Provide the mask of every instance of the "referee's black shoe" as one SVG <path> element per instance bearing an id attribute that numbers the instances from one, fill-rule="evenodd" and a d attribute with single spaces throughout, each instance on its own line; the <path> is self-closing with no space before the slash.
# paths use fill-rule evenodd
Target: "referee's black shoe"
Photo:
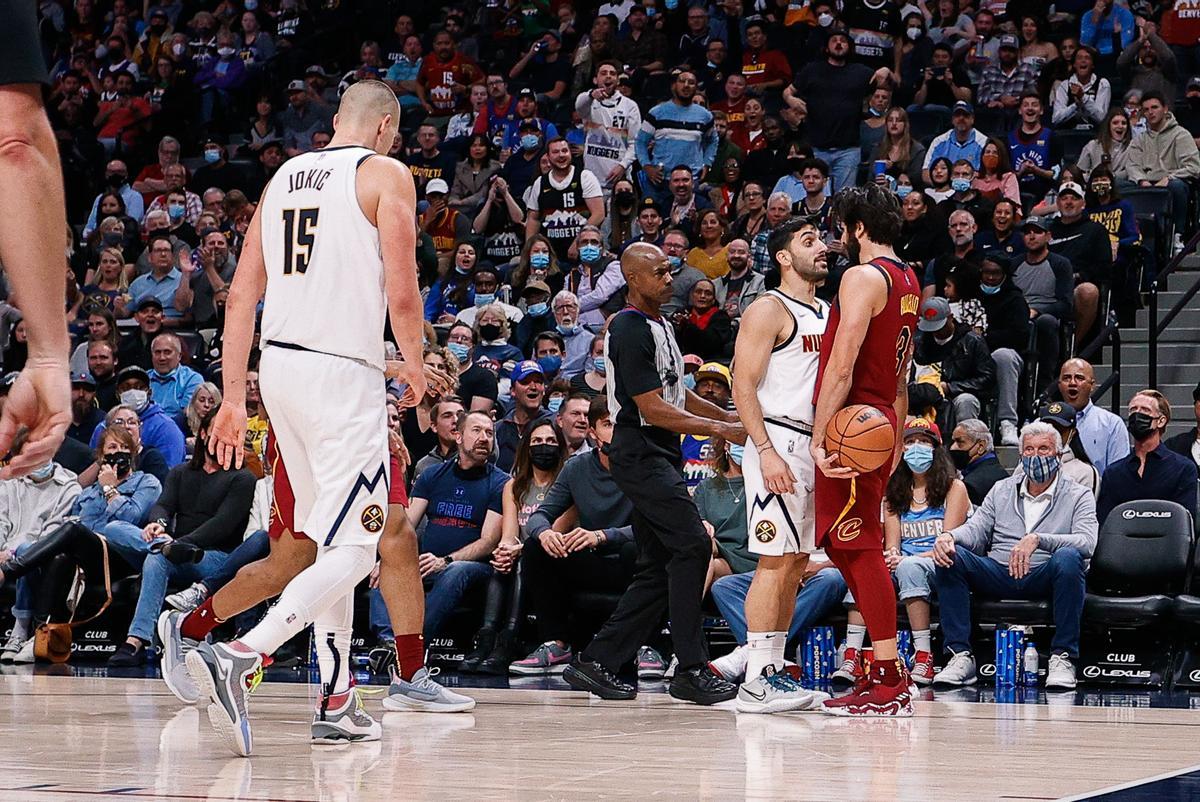
<path id="1" fill-rule="evenodd" d="M 733 699 L 737 695 L 738 686 L 717 676 L 704 664 L 687 670 L 677 670 L 675 677 L 670 681 L 669 694 L 674 698 L 702 705 L 709 705 Z"/>
<path id="2" fill-rule="evenodd" d="M 583 660 L 577 656 L 563 672 L 563 678 L 573 689 L 589 692 L 607 700 L 630 700 L 636 697 L 637 692 L 635 687 L 621 680 L 604 666 L 597 662 Z"/>

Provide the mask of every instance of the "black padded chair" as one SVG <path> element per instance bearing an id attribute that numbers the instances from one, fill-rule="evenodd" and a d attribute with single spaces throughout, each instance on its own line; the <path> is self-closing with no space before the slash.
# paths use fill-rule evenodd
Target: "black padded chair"
<path id="1" fill-rule="evenodd" d="M 1190 627 L 1200 627 L 1200 548 L 1194 548 L 1193 556 L 1189 579 L 1185 591 L 1174 599 L 1174 616 L 1177 621 Z"/>
<path id="2" fill-rule="evenodd" d="M 1095 132 L 1088 130 L 1080 130 L 1067 129 L 1054 131 L 1054 135 L 1059 141 L 1062 148 L 1063 165 L 1076 164 L 1083 149 L 1095 136 Z"/>
<path id="3" fill-rule="evenodd" d="M 937 111 L 920 109 L 909 112 L 909 128 L 911 137 L 925 142 L 926 137 L 932 138 L 950 129 L 950 115 L 942 111 Z"/>
<path id="4" fill-rule="evenodd" d="M 1156 266 L 1165 265 L 1170 258 L 1170 250 L 1174 232 L 1172 223 L 1173 219 L 1172 197 L 1166 188 L 1158 187 L 1137 187 L 1123 190 L 1122 199 L 1127 200 L 1133 208 L 1144 244 L 1153 255 Z"/>

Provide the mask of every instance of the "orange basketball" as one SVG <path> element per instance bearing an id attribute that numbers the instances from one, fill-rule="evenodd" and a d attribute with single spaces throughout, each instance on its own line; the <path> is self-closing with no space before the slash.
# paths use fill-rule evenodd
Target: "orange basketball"
<path id="1" fill-rule="evenodd" d="M 825 448 L 827 453 L 837 453 L 839 464 L 863 473 L 873 471 L 891 460 L 895 445 L 895 433 L 892 425 L 884 413 L 871 406 L 859 404 L 843 408 L 833 416 L 826 431 Z"/>

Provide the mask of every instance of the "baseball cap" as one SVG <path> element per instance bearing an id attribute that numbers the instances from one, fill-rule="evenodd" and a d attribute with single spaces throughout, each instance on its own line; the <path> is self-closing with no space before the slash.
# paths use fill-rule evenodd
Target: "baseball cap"
<path id="1" fill-rule="evenodd" d="M 1200 88 L 1200 76 L 1193 76 L 1188 80 L 1186 85 L 1186 89 Z"/>
<path id="2" fill-rule="evenodd" d="M 551 289 L 545 282 L 538 280 L 533 280 L 526 283 L 526 285 L 520 294 L 524 296 L 532 292 L 543 292 L 547 294 L 551 294 Z"/>
<path id="3" fill-rule="evenodd" d="M 1038 421 L 1053 423 L 1064 427 L 1074 427 L 1076 423 L 1076 410 L 1070 405 L 1060 401 L 1051 401 L 1042 405 L 1038 410 Z"/>
<path id="4" fill-rule="evenodd" d="M 513 367 L 510 375 L 512 382 L 520 382 L 533 375 L 536 375 L 544 378 L 544 371 L 536 360 L 523 360 Z"/>
<path id="5" fill-rule="evenodd" d="M 710 379 L 722 382 L 729 388 L 732 389 L 732 377 L 728 368 L 720 363 L 714 362 L 708 362 L 701 365 L 695 373 L 695 378 L 697 382 L 706 379 Z"/>
<path id="6" fill-rule="evenodd" d="M 449 188 L 445 180 L 438 178 L 430 180 L 426 185 L 425 190 L 426 195 L 437 193 L 444 194 L 448 194 Z"/>
<path id="7" fill-rule="evenodd" d="M 325 78 L 329 77 L 321 65 L 311 65 L 306 69 L 305 74 L 306 76 L 311 75 L 319 76 Z"/>
<path id="8" fill-rule="evenodd" d="M 1016 35 L 1010 34 L 1006 34 L 999 37 L 999 48 L 1019 49 L 1019 41 Z"/>
<path id="9" fill-rule="evenodd" d="M 1200 402 L 1200 383 L 1198 383 L 1196 387 L 1192 392 L 1193 402 Z"/>
<path id="10" fill-rule="evenodd" d="M 652 197 L 647 196 L 643 198 L 638 205 L 639 212 L 645 209 L 652 209 L 658 212 L 661 217 L 662 209 L 658 202 Z"/>
<path id="11" fill-rule="evenodd" d="M 136 378 L 142 380 L 148 387 L 150 383 L 149 373 L 142 367 L 135 365 L 130 365 L 120 370 L 117 374 L 116 379 L 118 385 L 131 378 Z"/>
<path id="12" fill-rule="evenodd" d="M 644 6 L 639 3 L 634 5 L 627 12 L 631 14 L 635 12 L 646 14 L 647 10 Z"/>
<path id="13" fill-rule="evenodd" d="M 151 296 L 145 296 L 134 307 L 135 312 L 141 311 L 146 308 L 152 306 L 158 308 L 161 312 L 164 308 L 162 302 L 157 297 Z"/>
<path id="14" fill-rule="evenodd" d="M 289 82 L 286 89 L 287 93 L 306 92 L 307 90 L 307 84 L 301 79 L 297 79 Z"/>
<path id="15" fill-rule="evenodd" d="M 916 417 L 906 423 L 904 428 L 903 435 L 904 439 L 913 434 L 923 434 L 932 437 L 936 442 L 940 444 L 942 440 L 940 430 L 936 423 L 923 417 Z"/>
<path id="16" fill-rule="evenodd" d="M 90 372 L 86 371 L 76 371 L 72 373 L 71 378 L 72 385 L 85 385 L 94 388 L 96 387 L 96 383 Z"/>
<path id="17" fill-rule="evenodd" d="M 971 115 L 974 115 L 973 105 L 966 101 L 958 101 L 953 107 L 952 114 L 963 113 Z"/>
<path id="18" fill-rule="evenodd" d="M 1037 228 L 1043 231 L 1049 231 L 1049 224 L 1047 218 L 1040 216 L 1032 216 L 1025 221 L 1024 221 L 1021 227 L 1024 230 L 1030 228 Z"/>
<path id="19" fill-rule="evenodd" d="M 148 15 L 148 19 L 152 19 L 159 17 L 166 19 L 170 19 L 166 11 L 160 6 L 155 6 L 150 11 Z"/>
<path id="20" fill-rule="evenodd" d="M 1082 199 L 1085 195 L 1083 188 L 1077 183 L 1069 181 L 1060 185 L 1058 192 L 1059 195 L 1068 193 L 1072 193 Z"/>
<path id="21" fill-rule="evenodd" d="M 521 90 L 518 94 L 518 98 L 522 99 L 526 98 L 536 100 L 537 96 L 536 92 L 532 88 L 528 88 L 528 87 Z"/>
<path id="22" fill-rule="evenodd" d="M 686 373 L 694 373 L 704 364 L 702 358 L 694 354 L 688 354 L 683 357 L 684 366 Z"/>
<path id="23" fill-rule="evenodd" d="M 937 297 L 932 297 L 923 302 L 920 307 L 918 329 L 923 332 L 936 332 L 942 328 L 950 314 L 949 302 L 945 298 Z"/>
<path id="24" fill-rule="evenodd" d="M 536 118 L 528 118 L 522 120 L 518 125 L 518 130 L 521 131 L 531 130 L 541 132 L 541 126 Z"/>

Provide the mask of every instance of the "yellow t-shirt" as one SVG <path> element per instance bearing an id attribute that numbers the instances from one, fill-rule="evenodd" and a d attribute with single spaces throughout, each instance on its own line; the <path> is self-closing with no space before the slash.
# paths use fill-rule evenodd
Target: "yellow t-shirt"
<path id="1" fill-rule="evenodd" d="M 730 269 L 727 257 L 727 251 L 724 247 L 714 256 L 709 256 L 701 247 L 696 247 L 687 252 L 686 263 L 704 273 L 707 278 L 714 279 L 724 276 L 729 273 Z"/>
<path id="2" fill-rule="evenodd" d="M 264 452 L 269 423 L 258 415 L 248 418 L 245 445 L 253 451 L 260 461 L 266 461 Z"/>

